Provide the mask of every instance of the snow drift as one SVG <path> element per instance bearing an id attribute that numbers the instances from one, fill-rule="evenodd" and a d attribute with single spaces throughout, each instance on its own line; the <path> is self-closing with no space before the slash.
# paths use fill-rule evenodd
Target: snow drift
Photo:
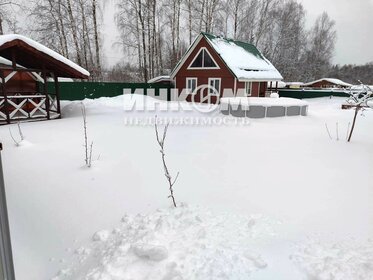
<path id="1" fill-rule="evenodd" d="M 253 250 L 249 243 L 262 236 L 267 236 L 272 233 L 270 222 L 260 217 L 241 217 L 236 215 L 214 214 L 208 210 L 200 208 L 194 208 L 183 205 L 181 207 L 162 210 L 146 215 L 125 215 L 122 219 L 121 225 L 110 232 L 106 231 L 101 231 L 93 235 L 93 241 L 89 248 L 81 248 L 75 252 L 76 256 L 76 261 L 70 268 L 62 270 L 55 279 L 86 279 L 92 280 L 137 279 L 168 280 L 175 279 L 247 279 L 253 272 L 266 268 L 267 264 Z"/>

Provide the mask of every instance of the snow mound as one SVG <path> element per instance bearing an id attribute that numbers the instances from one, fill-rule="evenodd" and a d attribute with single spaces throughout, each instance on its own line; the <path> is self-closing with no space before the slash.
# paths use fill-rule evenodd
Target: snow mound
<path id="1" fill-rule="evenodd" d="M 253 272 L 266 268 L 267 264 L 257 253 L 253 252 L 256 240 L 273 233 L 270 223 L 259 216 L 246 217 L 242 216 L 222 214 L 216 215 L 206 209 L 189 207 L 184 205 L 177 208 L 164 209 L 145 215 L 125 215 L 122 219 L 121 225 L 113 230 L 106 240 L 92 242 L 88 250 L 82 250 L 85 254 L 78 254 L 77 259 L 70 267 L 64 269 L 64 273 L 59 273 L 54 279 L 80 279 L 95 280 L 134 279 L 138 280 L 147 279 L 155 280 L 190 279 L 198 280 L 219 279 L 248 279 Z"/>
<path id="2" fill-rule="evenodd" d="M 302 246 L 297 254 L 291 256 L 290 259 L 307 275 L 307 279 L 312 280 L 329 280 L 366 279 L 373 279 L 373 241 L 369 240 L 367 244 L 357 244 L 353 241 L 327 245 L 314 241 Z"/>
<path id="3" fill-rule="evenodd" d="M 97 232 L 93 235 L 92 240 L 95 241 L 105 241 L 109 238 L 110 234 L 110 232 L 106 230 L 102 230 L 102 231 Z"/>

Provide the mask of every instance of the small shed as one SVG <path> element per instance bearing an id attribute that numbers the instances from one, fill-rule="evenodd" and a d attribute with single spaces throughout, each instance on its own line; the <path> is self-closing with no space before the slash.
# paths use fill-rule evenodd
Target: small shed
<path id="1" fill-rule="evenodd" d="M 10 34 L 10 35 L 0 35 L 0 124 L 7 124 L 24 120 L 29 120 L 56 119 L 61 117 L 59 93 L 59 77 L 63 78 L 86 79 L 90 76 L 89 72 L 74 63 L 61 55 L 33 40 L 23 36 Z M 52 80 L 51 86 L 48 86 L 48 82 Z"/>
<path id="2" fill-rule="evenodd" d="M 307 83 L 304 84 L 304 87 L 319 88 L 319 89 L 328 88 L 348 88 L 352 87 L 352 85 L 343 81 L 339 79 L 333 78 L 323 78 L 321 79 Z"/>

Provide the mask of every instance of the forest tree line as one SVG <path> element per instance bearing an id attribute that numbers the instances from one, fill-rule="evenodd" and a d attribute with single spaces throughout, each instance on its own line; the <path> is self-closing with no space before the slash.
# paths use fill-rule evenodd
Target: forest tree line
<path id="1" fill-rule="evenodd" d="M 20 32 L 35 39 L 79 64 L 91 72 L 93 80 L 130 81 L 146 81 L 155 76 L 169 74 L 189 46 L 201 31 L 251 43 L 255 45 L 275 66 L 283 74 L 285 81 L 308 81 L 329 76 L 343 79 L 356 84 L 358 79 L 363 79 L 365 83 L 373 83 L 372 64 L 361 66 L 347 65 L 343 66 L 331 65 L 337 38 L 334 20 L 325 12 L 320 15 L 310 28 L 306 28 L 306 10 L 302 4 L 295 0 L 115 0 L 115 22 L 120 34 L 118 41 L 123 51 L 123 61 L 112 68 L 105 67 L 102 45 L 106 37 L 102 29 L 104 0 L 0 0 L 0 33 Z M 20 28 L 17 24 L 16 10 L 25 13 L 28 21 L 26 27 Z"/>

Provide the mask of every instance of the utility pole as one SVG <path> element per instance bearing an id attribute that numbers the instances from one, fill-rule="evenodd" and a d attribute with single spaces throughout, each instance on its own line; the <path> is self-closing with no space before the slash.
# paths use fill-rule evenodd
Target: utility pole
<path id="1" fill-rule="evenodd" d="M 6 197 L 4 180 L 2 162 L 1 153 L 3 149 L 2 143 L 0 143 L 0 259 L 1 263 L 0 270 L 0 279 L 9 280 L 15 280 L 15 276 L 13 259 L 12 252 L 9 224 Z"/>

